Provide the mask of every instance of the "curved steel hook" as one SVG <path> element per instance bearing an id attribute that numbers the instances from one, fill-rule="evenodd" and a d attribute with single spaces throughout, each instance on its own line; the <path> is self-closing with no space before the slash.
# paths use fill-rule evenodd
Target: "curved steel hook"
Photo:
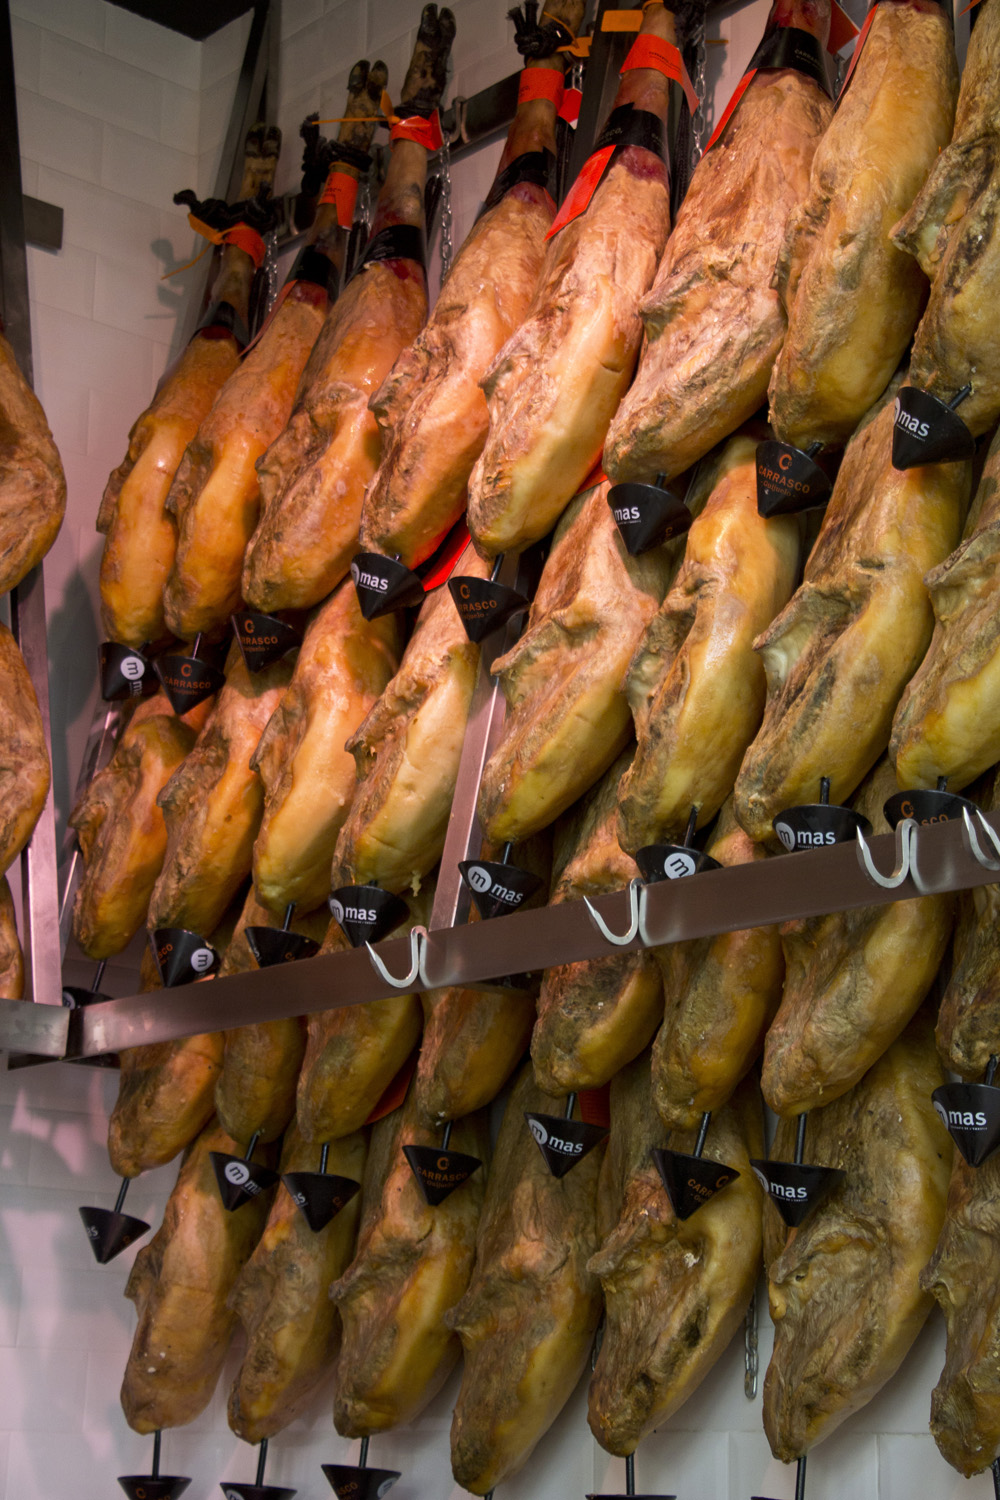
<path id="1" fill-rule="evenodd" d="M 636 877 L 630 881 L 628 888 L 629 898 L 629 926 L 625 934 L 617 934 L 611 931 L 601 915 L 586 896 L 584 901 L 592 921 L 606 941 L 617 946 L 624 946 L 632 942 L 639 933 L 640 925 L 640 892 L 644 889 L 642 880 Z"/>
<path id="2" fill-rule="evenodd" d="M 902 885 L 911 874 L 918 885 L 915 860 L 917 835 L 917 825 L 915 820 L 908 818 L 902 820 L 896 827 L 896 843 L 897 865 L 891 876 L 882 875 L 874 865 L 869 846 L 862 831 L 857 828 L 856 837 L 859 861 L 865 873 L 872 882 L 886 889 L 895 889 Z"/>
<path id="3" fill-rule="evenodd" d="M 983 868 L 993 871 L 1000 871 L 1000 860 L 991 859 L 983 850 L 978 840 L 971 815 L 967 807 L 962 808 L 962 818 L 966 836 L 972 856 Z M 997 854 L 1000 855 L 1000 840 L 979 809 L 976 809 L 976 820 Z"/>
<path id="4" fill-rule="evenodd" d="M 409 932 L 411 961 L 411 968 L 408 974 L 402 978 L 396 978 L 388 971 L 382 959 L 370 941 L 366 941 L 365 945 L 374 968 L 386 984 L 398 990 L 411 990 L 417 979 L 423 977 L 422 972 L 424 941 L 426 937 L 426 928 L 417 925 Z"/>

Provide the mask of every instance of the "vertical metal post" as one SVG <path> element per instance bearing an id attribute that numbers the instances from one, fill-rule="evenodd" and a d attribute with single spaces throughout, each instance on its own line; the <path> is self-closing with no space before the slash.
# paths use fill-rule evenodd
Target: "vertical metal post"
<path id="1" fill-rule="evenodd" d="M 30 384 L 33 376 L 27 270 L 11 26 L 8 0 L 0 0 L 0 308 L 7 336 L 22 373 Z M 31 999 L 52 1004 L 61 1004 L 61 967 L 58 940 L 58 903 L 54 809 L 51 790 L 27 849 L 22 856 L 23 934 Z M 44 583 L 41 568 L 37 566 L 11 594 L 11 628 L 25 661 L 37 697 L 46 743 L 51 746 Z"/>

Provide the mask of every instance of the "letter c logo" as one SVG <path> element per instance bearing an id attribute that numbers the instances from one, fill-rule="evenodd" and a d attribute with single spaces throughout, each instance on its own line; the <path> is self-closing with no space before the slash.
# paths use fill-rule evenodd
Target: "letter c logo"
<path id="1" fill-rule="evenodd" d="M 192 675 L 192 667 L 188 662 L 181 666 L 181 676 L 189 679 Z"/>
<path id="2" fill-rule="evenodd" d="M 791 455 L 787 454 L 782 454 L 778 461 L 779 467 L 783 470 L 787 470 L 791 467 L 792 459 Z"/>

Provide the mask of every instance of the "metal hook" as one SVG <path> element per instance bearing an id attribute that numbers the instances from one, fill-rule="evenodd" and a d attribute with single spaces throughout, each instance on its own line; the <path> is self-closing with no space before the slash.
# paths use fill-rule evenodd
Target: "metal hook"
<path id="1" fill-rule="evenodd" d="M 640 894 L 644 889 L 643 882 L 638 878 L 633 878 L 628 885 L 629 901 L 629 926 L 626 932 L 620 935 L 612 932 L 600 914 L 589 899 L 585 897 L 584 901 L 592 921 L 606 941 L 617 946 L 624 946 L 632 942 L 639 933 L 640 925 Z"/>
<path id="2" fill-rule="evenodd" d="M 902 885 L 912 873 L 916 879 L 915 862 L 917 827 L 915 820 L 908 818 L 897 824 L 896 835 L 897 866 L 889 877 L 881 874 L 874 864 L 869 846 L 860 828 L 856 830 L 859 861 L 868 877 L 872 882 L 886 889 L 895 889 Z"/>
<path id="3" fill-rule="evenodd" d="M 962 807 L 963 823 L 971 854 L 983 868 L 993 871 L 1000 871 L 1000 860 L 991 859 L 983 850 L 978 840 L 971 815 L 968 808 Z M 1000 855 L 1000 840 L 979 809 L 976 809 L 976 819 L 996 852 Z"/>
<path id="4" fill-rule="evenodd" d="M 418 978 L 423 979 L 422 967 L 423 961 L 424 941 L 426 937 L 426 929 L 421 926 L 416 926 L 409 932 L 411 960 L 411 968 L 408 974 L 402 978 L 397 978 L 390 974 L 380 956 L 370 941 L 365 944 L 372 963 L 380 977 L 390 986 L 399 990 L 410 990 Z"/>

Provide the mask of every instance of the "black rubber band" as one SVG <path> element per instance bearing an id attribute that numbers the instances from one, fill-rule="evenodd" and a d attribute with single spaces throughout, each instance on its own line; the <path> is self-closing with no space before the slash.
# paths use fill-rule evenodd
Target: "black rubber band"
<path id="1" fill-rule="evenodd" d="M 244 349 L 249 342 L 249 333 L 245 323 L 230 302 L 220 299 L 212 305 L 199 325 L 196 332 L 211 328 L 222 328 L 231 332 L 240 349 Z"/>
<path id="2" fill-rule="evenodd" d="M 326 160 L 327 174 L 334 163 L 339 162 L 352 166 L 362 173 L 367 173 L 371 168 L 373 159 L 371 155 L 360 148 L 338 140 L 331 140 L 326 143 Z"/>
<path id="3" fill-rule="evenodd" d="M 413 225 L 399 224 L 385 227 L 372 237 L 354 274 L 358 274 L 367 265 L 391 259 L 408 259 L 414 261 L 426 270 L 426 250 L 423 230 Z"/>
<path id="4" fill-rule="evenodd" d="M 827 70 L 825 49 L 818 39 L 810 33 L 794 27 L 776 28 L 764 37 L 750 61 L 747 70 L 792 68 L 816 81 L 832 99 L 832 91 Z"/>
<path id="5" fill-rule="evenodd" d="M 613 109 L 604 128 L 593 147 L 594 153 L 610 146 L 615 146 L 615 155 L 629 146 L 638 146 L 648 150 L 665 160 L 665 136 L 663 123 L 657 115 L 651 112 L 635 108 L 631 103 Z"/>
<path id="6" fill-rule="evenodd" d="M 300 250 L 287 277 L 287 281 L 302 281 L 318 285 L 330 295 L 333 291 L 337 273 L 336 267 L 326 255 L 312 246 L 307 245 Z"/>
<path id="7" fill-rule="evenodd" d="M 522 182 L 529 182 L 549 190 L 556 162 L 554 153 L 548 150 L 537 152 L 526 152 L 513 159 L 503 171 L 499 173 L 483 205 L 483 213 L 495 207 L 512 188 Z"/>

